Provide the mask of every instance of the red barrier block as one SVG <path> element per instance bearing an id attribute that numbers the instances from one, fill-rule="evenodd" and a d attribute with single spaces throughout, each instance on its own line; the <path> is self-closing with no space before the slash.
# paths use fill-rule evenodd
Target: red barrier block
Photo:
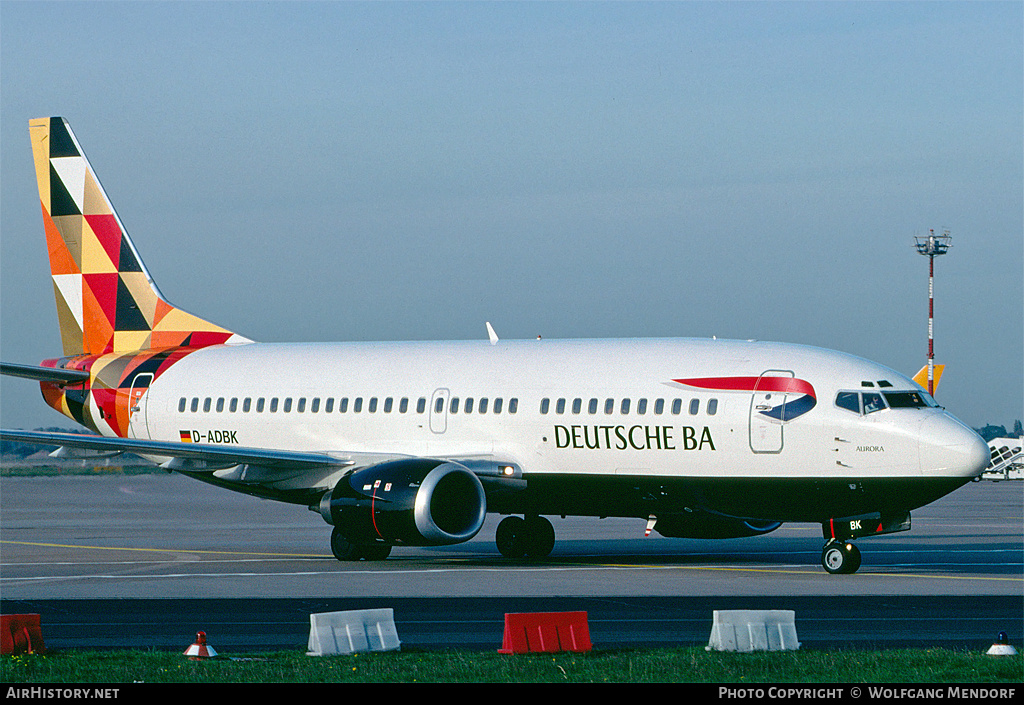
<path id="1" fill-rule="evenodd" d="M 564 612 L 562 613 L 506 613 L 502 648 L 498 652 L 503 654 L 536 652 L 549 653 L 562 651 L 585 652 L 592 649 L 586 612 Z"/>
<path id="2" fill-rule="evenodd" d="M 22 614 L 20 615 L 0 615 L 0 654 L 7 655 L 30 653 L 44 653 L 45 649 L 41 632 L 40 614 Z"/>

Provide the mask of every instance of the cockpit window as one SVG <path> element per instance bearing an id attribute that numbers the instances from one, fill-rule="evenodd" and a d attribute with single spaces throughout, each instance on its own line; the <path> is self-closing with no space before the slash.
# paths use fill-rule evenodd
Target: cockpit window
<path id="1" fill-rule="evenodd" d="M 918 391 L 867 392 L 842 391 L 837 393 L 835 401 L 836 406 L 858 414 L 868 414 L 888 408 L 918 408 L 937 407 L 938 405 L 932 397 L 926 393 Z"/>
<path id="2" fill-rule="evenodd" d="M 860 415 L 860 395 L 856 392 L 838 392 L 835 403 L 837 407 L 843 408 Z"/>
<path id="3" fill-rule="evenodd" d="M 886 408 L 881 394 L 875 393 L 863 393 L 863 409 L 865 414 L 869 414 Z"/>
<path id="4" fill-rule="evenodd" d="M 891 408 L 916 408 L 929 406 L 928 402 L 925 400 L 924 395 L 913 391 L 905 392 L 885 392 L 884 395 L 886 400 Z"/>

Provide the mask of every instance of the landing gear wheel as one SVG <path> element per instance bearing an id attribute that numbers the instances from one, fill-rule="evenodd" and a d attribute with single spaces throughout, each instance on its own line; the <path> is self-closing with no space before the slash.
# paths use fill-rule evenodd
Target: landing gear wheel
<path id="1" fill-rule="evenodd" d="M 526 523 L 522 518 L 514 516 L 508 516 L 500 522 L 496 530 L 495 539 L 497 547 L 503 557 L 514 560 L 523 558 L 526 554 L 525 528 Z"/>
<path id="2" fill-rule="evenodd" d="M 363 559 L 370 561 L 384 560 L 391 554 L 392 545 L 381 542 L 359 544 L 351 542 L 340 532 L 338 528 L 334 528 L 331 537 L 331 547 L 333 555 L 340 561 L 356 561 Z"/>
<path id="3" fill-rule="evenodd" d="M 540 516 L 532 516 L 525 519 L 526 556 L 531 559 L 542 559 L 550 555 L 555 543 L 555 532 L 549 520 Z"/>
<path id="4" fill-rule="evenodd" d="M 347 539 L 338 528 L 334 528 L 332 532 L 330 544 L 332 552 L 336 559 L 340 561 L 357 561 L 361 556 L 360 547 Z"/>
<path id="5" fill-rule="evenodd" d="M 834 541 L 827 544 L 822 550 L 821 562 L 826 571 L 831 574 L 851 574 L 857 571 L 861 565 L 861 555 L 859 549 L 851 543 Z"/>
<path id="6" fill-rule="evenodd" d="M 555 543 L 555 532 L 549 520 L 539 516 L 530 516 L 525 519 L 513 515 L 502 520 L 497 527 L 495 539 L 499 552 L 508 559 L 516 560 L 524 558 L 541 559 L 550 555 Z"/>

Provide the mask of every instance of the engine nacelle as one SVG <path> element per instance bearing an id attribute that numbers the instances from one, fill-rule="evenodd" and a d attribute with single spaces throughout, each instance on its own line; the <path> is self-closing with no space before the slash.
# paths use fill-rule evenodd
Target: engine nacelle
<path id="1" fill-rule="evenodd" d="M 460 464 L 441 460 L 412 458 L 383 463 L 358 470 L 343 477 L 332 492 L 323 496 L 319 511 L 327 522 L 336 526 L 350 542 L 359 543 L 380 541 L 413 545 L 444 545 L 464 542 L 474 537 L 482 527 L 486 516 L 486 497 L 481 483 L 475 474 Z"/>
<path id="2" fill-rule="evenodd" d="M 675 514 L 658 518 L 654 528 L 660 534 L 666 537 L 677 538 L 717 539 L 747 537 L 769 533 L 781 526 L 781 522 L 768 522 L 723 516 L 702 511 L 696 511 L 683 514 Z"/>

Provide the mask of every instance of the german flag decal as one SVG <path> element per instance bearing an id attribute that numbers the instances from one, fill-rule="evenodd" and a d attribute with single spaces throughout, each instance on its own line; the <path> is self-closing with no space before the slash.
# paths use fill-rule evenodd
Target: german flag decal
<path id="1" fill-rule="evenodd" d="M 190 431 L 180 430 L 180 441 L 184 443 L 192 443 L 192 435 Z"/>

